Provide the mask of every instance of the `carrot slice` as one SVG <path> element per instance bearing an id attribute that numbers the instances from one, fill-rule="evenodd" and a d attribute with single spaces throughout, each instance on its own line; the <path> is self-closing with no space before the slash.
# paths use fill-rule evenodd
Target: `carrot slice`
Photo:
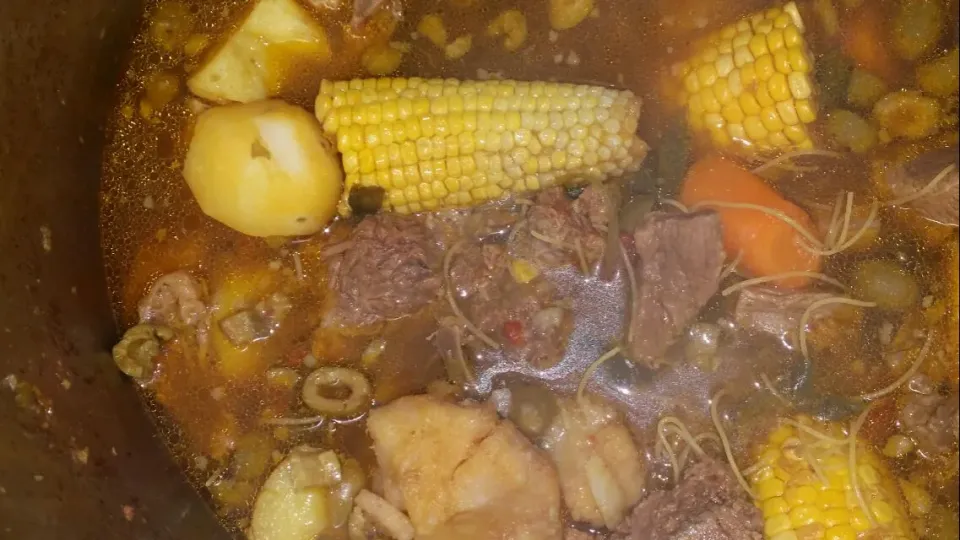
<path id="1" fill-rule="evenodd" d="M 734 162 L 718 156 L 710 156 L 694 164 L 688 171 L 681 188 L 680 201 L 689 207 L 700 205 L 712 208 L 719 213 L 723 230 L 724 247 L 729 258 L 741 257 L 738 269 L 755 277 L 772 276 L 788 272 L 820 272 L 823 257 L 803 247 L 809 244 L 802 233 L 781 219 L 757 209 L 721 207 L 722 204 L 748 204 L 766 208 L 787 216 L 814 238 L 818 238 L 815 226 L 807 213 L 784 198 L 756 175 L 744 169 Z M 786 278 L 775 282 L 780 286 L 793 288 L 806 285 L 811 279 L 803 276 Z M 710 205 L 712 201 L 721 205 Z"/>
<path id="2" fill-rule="evenodd" d="M 883 18 L 874 3 L 865 3 L 863 7 L 847 18 L 843 23 L 842 38 L 844 52 L 853 59 L 856 66 L 866 70 L 890 82 L 896 80 L 901 70 L 898 60 L 892 56 L 886 46 L 887 41 Z"/>

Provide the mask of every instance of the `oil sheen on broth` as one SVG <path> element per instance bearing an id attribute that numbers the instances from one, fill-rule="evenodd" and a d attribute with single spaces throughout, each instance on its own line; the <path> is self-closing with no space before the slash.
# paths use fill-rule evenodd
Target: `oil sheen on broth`
<path id="1" fill-rule="evenodd" d="M 217 104 L 192 96 L 185 83 L 248 16 L 256 1 L 149 1 L 110 119 L 101 198 L 104 257 L 116 319 L 125 330 L 145 321 L 143 299 L 164 275 L 171 290 L 194 285 L 204 313 L 173 339 L 162 338 L 149 375 L 137 379 L 166 440 L 191 481 L 208 497 L 228 528 L 259 538 L 251 513 L 268 476 L 303 446 L 336 451 L 343 478 L 385 497 L 384 444 L 367 421 L 373 409 L 385 424 L 399 398 L 426 393 L 442 403 L 483 402 L 514 423 L 559 475 L 561 533 L 531 533 L 533 538 L 667 538 L 713 530 L 709 507 L 678 519 L 692 529 L 643 527 L 656 505 L 701 480 L 693 463 L 721 465 L 733 507 L 747 500 L 758 527 L 721 536 L 768 538 L 957 538 L 957 1 L 826 1 L 717 3 L 695 0 L 642 2 L 447 0 L 439 2 L 386 2 L 358 22 L 354 5 L 297 1 L 329 40 L 329 61 L 283 51 L 268 94 L 311 111 L 321 82 L 369 77 L 374 50 L 402 58 L 392 77 L 550 81 L 629 89 L 642 100 L 639 133 L 650 149 L 640 169 L 602 183 L 569 177 L 565 186 L 521 193 L 482 206 L 401 217 L 385 212 L 339 217 L 311 236 L 257 238 L 239 233 L 204 215 L 182 173 L 197 116 Z M 411 312 L 365 324 L 346 324 L 337 303 L 348 279 L 361 289 L 380 282 L 362 280 L 364 257 L 392 264 L 391 245 L 425 250 L 413 267 L 430 266 L 435 274 L 410 282 L 434 295 Z M 361 372 L 371 385 L 370 401 L 346 416 L 320 413 L 302 399 L 302 387 L 319 367 Z M 619 455 L 596 449 L 565 455 L 578 424 L 632 440 Z M 811 485 L 829 493 L 834 465 L 850 458 L 861 481 L 847 484 L 846 504 L 804 499 Z M 516 51 L 488 34 L 488 25 L 510 9 L 522 14 L 526 34 Z M 352 538 L 349 501 L 330 496 L 330 525 L 319 538 Z M 592 455 L 622 482 L 612 488 L 621 504 L 603 503 L 586 464 Z M 589 13 L 569 29 L 552 29 L 549 10 L 560 4 Z M 432 44 L 426 16 L 442 20 L 447 47 Z M 366 538 L 396 538 L 396 530 L 373 518 Z M 426 535 L 411 498 L 405 508 L 418 535 Z M 324 387 L 321 398 L 346 400 L 351 392 Z M 470 49 L 460 58 L 450 45 L 469 35 Z M 370 251 L 353 264 L 349 253 L 363 242 Z M 267 328 L 233 316 L 264 314 Z M 769 455 L 794 456 L 789 468 Z"/>

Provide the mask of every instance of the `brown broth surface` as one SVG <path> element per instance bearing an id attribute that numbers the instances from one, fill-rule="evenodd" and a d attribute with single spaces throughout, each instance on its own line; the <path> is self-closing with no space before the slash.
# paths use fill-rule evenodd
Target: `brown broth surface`
<path id="1" fill-rule="evenodd" d="M 346 237 L 350 224 L 340 220 L 318 235 L 287 242 L 249 238 L 203 216 L 181 175 L 193 115 L 185 91 L 185 76 L 199 61 L 170 54 L 152 44 L 146 25 L 134 43 L 109 126 L 109 142 L 103 161 L 101 228 L 110 293 L 120 327 L 137 324 L 136 304 L 159 275 L 183 268 L 204 278 L 212 295 L 232 284 L 246 290 L 284 290 L 294 302 L 293 312 L 276 334 L 230 356 L 236 370 L 229 377 L 210 359 L 176 344 L 160 358 L 161 372 L 143 392 L 173 450 L 194 483 L 211 497 L 229 527 L 242 529 L 257 485 L 225 481 L 222 475 L 235 448 L 251 435 L 270 438 L 273 461 L 293 445 L 305 442 L 334 448 L 358 459 L 369 472 L 375 465 L 363 417 L 342 422 L 328 420 L 312 426 L 263 427 L 261 418 L 309 416 L 296 390 L 264 382 L 269 368 L 291 367 L 307 373 L 305 364 L 359 366 L 373 380 L 376 404 L 425 390 L 431 382 L 445 377 L 443 363 L 428 339 L 437 327 L 431 310 L 367 331 L 316 330 L 329 300 L 322 248 Z M 396 76 L 479 78 L 491 73 L 507 78 L 587 83 L 628 88 L 644 98 L 640 135 L 654 148 L 674 110 L 659 96 L 661 76 L 672 62 L 683 58 L 692 39 L 703 26 L 717 27 L 767 5 L 764 1 L 710 2 L 703 0 L 597 1 L 597 11 L 576 28 L 556 35 L 548 27 L 545 0 L 478 0 L 472 8 L 458 8 L 451 2 L 408 2 L 392 39 L 412 45 Z M 760 396 L 758 377 L 783 375 L 789 349 L 761 355 L 750 339 L 719 351 L 720 369 L 710 371 L 680 360 L 656 374 L 617 359 L 600 369 L 590 388 L 620 405 L 644 449 L 652 447 L 652 430 L 660 416 L 671 414 L 686 421 L 694 433 L 712 428 L 707 411 L 710 396 L 720 388 L 730 389 L 729 407 L 736 412 L 730 434 L 742 456 L 783 409 L 771 396 Z M 491 355 L 478 361 L 479 390 L 484 393 L 516 377 L 538 379 L 559 393 L 574 393 L 585 368 L 617 341 L 624 323 L 625 283 L 621 276 L 609 283 L 582 277 L 571 269 L 551 276 L 573 304 L 577 323 L 562 361 L 545 371 L 519 365 Z M 830 259 L 826 272 L 842 280 L 859 259 L 875 257 L 904 260 L 927 294 L 936 298 L 945 293 L 940 260 L 953 232 L 913 226 L 912 216 L 886 209 L 881 212 L 881 236 L 869 250 Z M 813 386 L 821 392 L 853 397 L 891 382 L 888 371 L 870 350 L 880 322 L 865 316 L 849 325 L 846 347 L 814 355 Z M 320 77 L 334 79 L 364 76 L 358 60 L 366 42 L 348 37 L 343 30 L 350 18 L 349 5 L 333 11 L 310 8 L 329 33 L 335 59 L 320 70 L 306 62 L 280 83 L 280 97 L 311 109 Z M 867 201 L 872 191 L 868 161 L 818 162 L 818 171 L 785 175 L 775 182 L 789 198 L 805 203 L 831 204 L 840 189 L 851 190 Z M 186 1 L 194 19 L 193 32 L 207 34 L 215 43 L 243 17 L 245 2 L 240 0 Z M 440 12 L 451 37 L 473 33 L 473 48 L 463 59 L 452 62 L 426 40 L 410 38 L 422 14 Z M 486 23 L 507 8 L 518 8 L 527 15 L 527 44 L 515 54 L 504 51 L 499 42 L 484 36 Z M 180 97 L 144 119 L 139 108 L 146 81 L 156 72 L 174 73 L 181 82 Z M 895 411 L 892 406 L 873 415 L 863 434 L 880 446 L 894 429 Z M 929 374 L 955 388 L 957 370 L 944 357 L 930 363 Z M 371 366 L 360 366 L 362 351 L 378 336 L 385 342 L 383 358 Z M 934 489 L 939 500 L 956 512 L 956 485 Z M 895 464 L 898 475 L 927 474 L 923 465 L 908 460 Z M 715 306 L 703 316 L 712 322 L 723 318 L 724 306 Z M 147 17 L 160 5 L 148 1 Z M 809 38 L 816 49 L 816 29 Z"/>

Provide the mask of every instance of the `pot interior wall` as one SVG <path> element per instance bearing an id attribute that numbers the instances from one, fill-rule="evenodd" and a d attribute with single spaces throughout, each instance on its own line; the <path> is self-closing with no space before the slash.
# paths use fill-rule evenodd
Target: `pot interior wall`
<path id="1" fill-rule="evenodd" d="M 5 0 L 0 3 L 0 289 L 0 503 L 0 537 L 24 539 L 108 539 L 227 538 L 207 506 L 186 483 L 158 438 L 134 391 L 113 365 L 108 350 L 116 335 L 106 296 L 98 238 L 97 198 L 102 140 L 101 121 L 114 95 L 127 44 L 139 22 L 141 7 L 136 0 Z"/>

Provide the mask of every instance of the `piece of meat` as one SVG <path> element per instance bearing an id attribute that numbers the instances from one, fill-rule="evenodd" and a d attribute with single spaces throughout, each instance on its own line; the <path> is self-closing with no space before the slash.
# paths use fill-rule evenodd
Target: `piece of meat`
<path id="1" fill-rule="evenodd" d="M 553 423 L 544 435 L 543 443 L 558 470 L 564 501 L 574 520 L 596 527 L 616 528 L 630 509 L 642 497 L 645 474 L 639 452 L 630 433 L 615 409 L 586 397 L 581 400 L 560 399 L 558 412 Z"/>
<path id="2" fill-rule="evenodd" d="M 944 148 L 928 152 L 888 172 L 884 178 L 894 198 L 906 197 L 914 194 L 925 187 L 946 167 L 951 164 L 955 167 L 931 189 L 919 197 L 904 204 L 904 206 L 915 209 L 926 218 L 939 223 L 956 227 L 960 224 L 960 162 L 960 148 L 955 145 L 948 148 Z"/>
<path id="3" fill-rule="evenodd" d="M 562 188 L 552 188 L 541 191 L 537 196 L 535 202 L 526 213 L 526 220 L 513 234 L 509 244 L 511 254 L 531 261 L 543 271 L 569 265 L 573 265 L 589 272 L 602 259 L 606 241 L 605 232 L 606 212 L 600 209 L 608 195 L 594 192 L 607 190 L 602 186 L 587 186 L 577 200 L 584 199 L 579 205 L 569 198 Z"/>
<path id="4" fill-rule="evenodd" d="M 572 204 L 574 214 L 590 223 L 593 228 L 599 231 L 606 230 L 609 222 L 611 207 L 610 208 L 611 194 L 609 188 L 601 186 L 588 186 Z"/>
<path id="5" fill-rule="evenodd" d="M 292 304 L 287 296 L 281 293 L 274 293 L 259 302 L 252 308 L 242 309 L 220 320 L 219 326 L 230 342 L 237 347 L 243 347 L 255 341 L 267 338 L 277 329 L 285 316 L 292 308 Z"/>
<path id="6" fill-rule="evenodd" d="M 206 315 L 207 307 L 204 302 L 205 294 L 205 289 L 202 283 L 193 277 L 188 272 L 180 270 L 164 275 L 156 280 L 146 295 L 139 304 L 138 311 L 141 323 L 147 322 L 166 325 L 176 328 L 198 325 Z"/>
<path id="7" fill-rule="evenodd" d="M 459 405 L 428 395 L 403 397 L 370 413 L 368 427 L 382 476 L 385 498 L 399 509 L 406 511 L 416 530 L 418 540 L 542 540 L 560 540 L 563 534 L 560 517 L 560 494 L 556 474 L 549 462 L 509 421 L 500 421 L 492 408 L 478 405 Z"/>
<path id="8" fill-rule="evenodd" d="M 632 358 L 655 367 L 661 363 L 663 354 L 716 292 L 725 258 L 722 242 L 720 221 L 716 212 L 707 211 L 687 214 L 654 212 L 648 215 L 633 235 L 636 254 L 635 264 L 638 283 L 637 301 L 632 313 L 633 338 L 628 348 Z"/>
<path id="9" fill-rule="evenodd" d="M 559 297 L 555 288 L 545 279 L 535 279 L 528 283 L 518 283 L 509 271 L 510 257 L 502 244 L 473 243 L 463 247 L 451 264 L 451 282 L 455 289 L 460 307 L 470 321 L 503 346 L 504 351 L 511 359 L 541 368 L 550 367 L 560 360 L 573 327 L 572 312 Z M 465 329 L 460 333 L 470 342 L 472 334 Z M 473 346 L 486 347 L 484 343 L 474 342 Z"/>
<path id="10" fill-rule="evenodd" d="M 955 393 L 949 396 L 944 396 L 934 393 L 928 394 L 912 393 L 899 413 L 899 427 L 904 433 L 913 438 L 919 451 L 928 456 L 939 455 L 956 449 L 960 433 L 960 394 Z"/>
<path id="11" fill-rule="evenodd" d="M 684 473 L 679 485 L 668 491 L 656 491 L 646 498 L 636 507 L 617 540 L 763 540 L 763 516 L 737 484 L 727 466 L 719 461 L 707 460 L 690 465 Z"/>
<path id="12" fill-rule="evenodd" d="M 735 323 L 742 329 L 769 334 L 782 339 L 792 341 L 798 332 L 801 317 L 810 305 L 817 301 L 835 296 L 828 293 L 809 291 L 784 291 L 762 286 L 752 286 L 740 290 L 734 313 Z M 811 324 L 832 314 L 836 305 L 828 305 L 812 312 L 809 318 Z"/>
<path id="13" fill-rule="evenodd" d="M 324 322 L 350 326 L 361 326 L 410 315 L 437 298 L 441 285 L 440 265 L 442 258 L 439 248 L 420 218 L 387 213 L 364 218 L 352 231 L 346 249 L 332 261 L 330 289 L 336 296 L 336 304 Z"/>

